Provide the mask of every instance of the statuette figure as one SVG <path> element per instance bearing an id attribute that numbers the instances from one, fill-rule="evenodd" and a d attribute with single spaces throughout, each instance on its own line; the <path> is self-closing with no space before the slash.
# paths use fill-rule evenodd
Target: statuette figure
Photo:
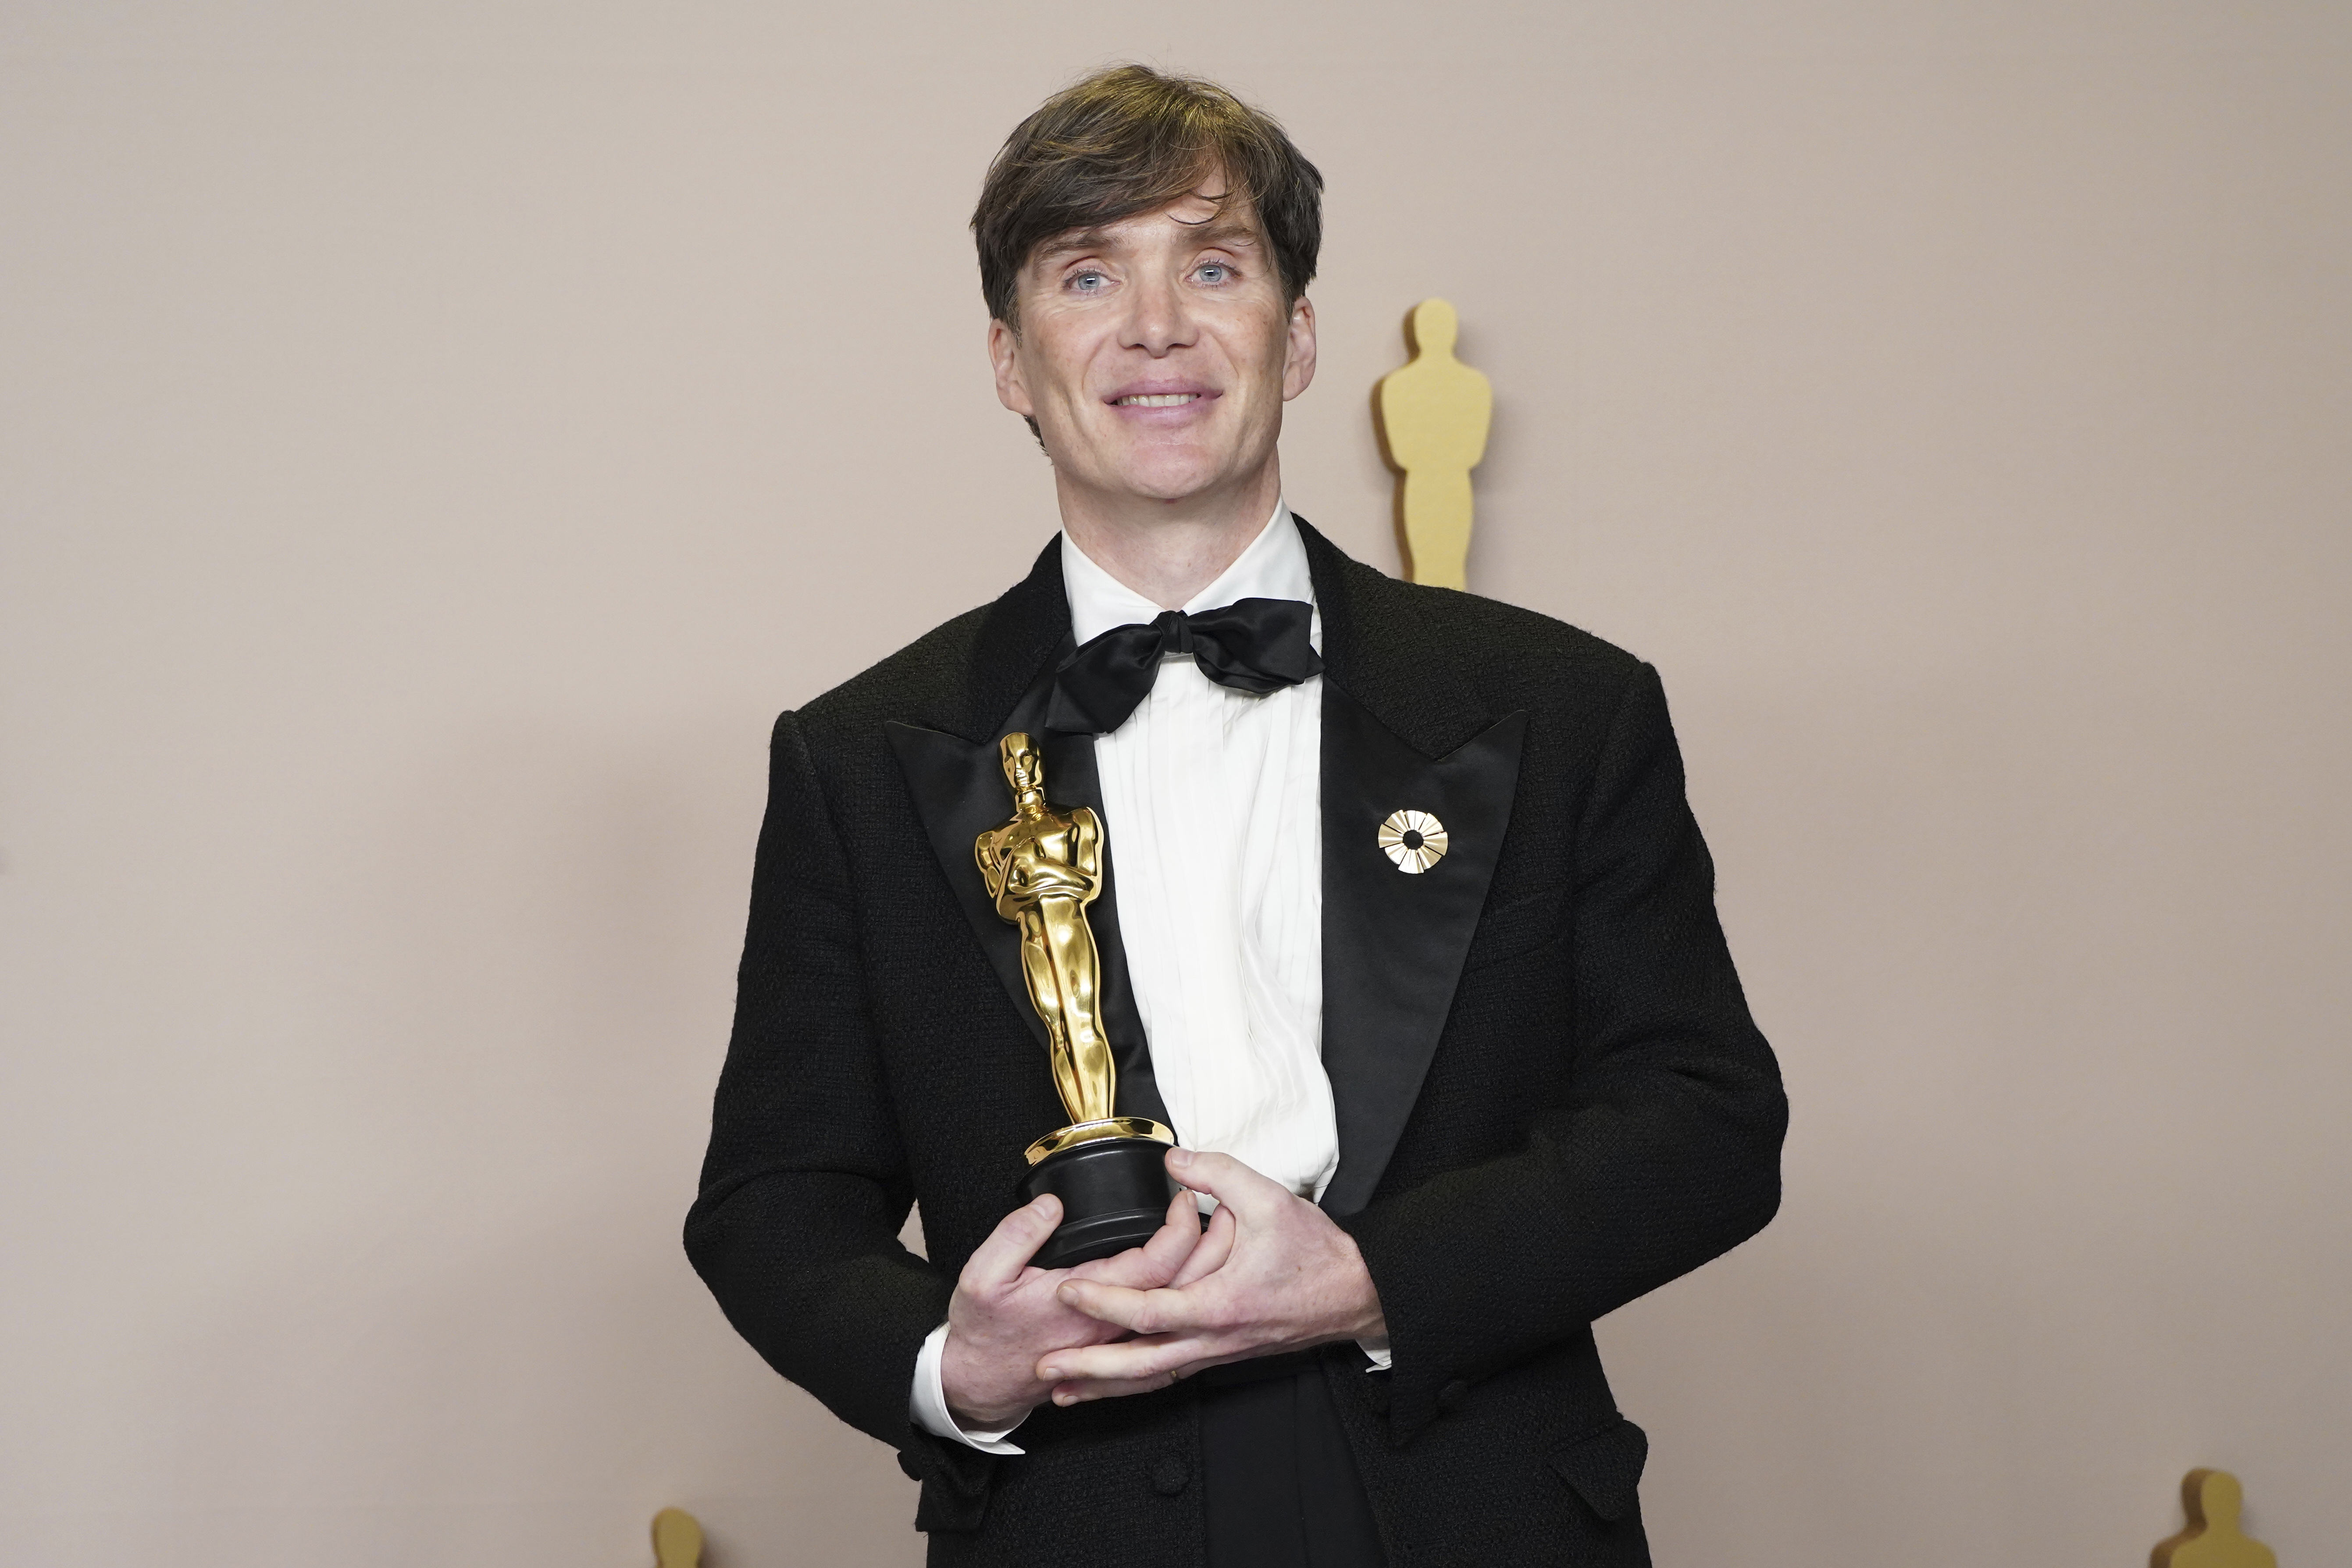
<path id="1" fill-rule="evenodd" d="M 1472 469 L 1483 459 L 1491 419 L 1493 392 L 1486 377 L 1454 356 L 1458 326 L 1454 307 L 1443 299 L 1430 299 L 1418 305 L 1408 319 L 1416 357 L 1379 383 L 1376 405 L 1389 459 L 1401 472 L 1400 519 L 1409 557 L 1409 575 L 1417 584 L 1466 589 L 1466 557 L 1473 524 Z"/>
<path id="2" fill-rule="evenodd" d="M 1100 1012 L 1100 957 L 1085 912 L 1103 887 L 1103 829 L 1096 812 L 1086 806 L 1059 811 L 1045 801 L 1043 756 L 1027 732 L 1014 732 L 1000 742 L 1003 771 L 1014 799 L 1013 819 L 977 837 L 974 855 L 998 913 L 1020 930 L 1022 970 L 1031 1000 L 1046 1030 L 1054 1081 L 1075 1124 L 1099 1122 L 1113 1117 L 1117 1070 Z"/>

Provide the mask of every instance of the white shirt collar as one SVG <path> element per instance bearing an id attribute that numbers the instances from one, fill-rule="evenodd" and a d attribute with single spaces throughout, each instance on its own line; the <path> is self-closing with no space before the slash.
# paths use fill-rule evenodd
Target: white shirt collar
<path id="1" fill-rule="evenodd" d="M 1311 574 L 1303 539 L 1285 503 L 1278 501 L 1270 521 L 1247 548 L 1212 583 L 1181 607 L 1187 614 L 1219 608 L 1245 597 L 1265 597 L 1314 603 Z M 1075 641 L 1081 645 L 1117 626 L 1152 621 L 1162 608 L 1121 583 L 1078 548 L 1065 530 L 1061 536 L 1062 565 Z"/>

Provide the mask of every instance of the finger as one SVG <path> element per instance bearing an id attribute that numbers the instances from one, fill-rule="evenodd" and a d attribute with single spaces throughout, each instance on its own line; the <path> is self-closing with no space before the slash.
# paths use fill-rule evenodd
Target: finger
<path id="1" fill-rule="evenodd" d="M 1222 1268 L 1231 1255 L 1238 1232 L 1238 1224 L 1230 1209 L 1221 1205 L 1197 1243 L 1175 1276 L 1168 1283 L 1171 1289 L 1183 1289 Z"/>
<path id="2" fill-rule="evenodd" d="M 1160 1227 L 1138 1253 L 1139 1266 L 1111 1282 L 1141 1289 L 1166 1284 L 1182 1269 L 1202 1239 L 1197 1201 L 1190 1191 L 1179 1191 L 1171 1199 Z"/>
<path id="3" fill-rule="evenodd" d="M 1069 1279 L 1057 1288 L 1056 1300 L 1087 1316 L 1144 1335 L 1202 1327 L 1206 1307 L 1197 1295 L 1197 1287 L 1181 1290 L 1165 1288 L 1144 1290 L 1124 1288 L 1096 1280 Z"/>
<path id="4" fill-rule="evenodd" d="M 1216 1359 L 1203 1342 L 1190 1335 L 1169 1335 L 1083 1347 L 1074 1347 L 1050 1352 L 1037 1363 L 1037 1380 L 1054 1384 L 1109 1383 L 1141 1384 L 1171 1380 L 1175 1373 L 1207 1363 Z"/>
<path id="5" fill-rule="evenodd" d="M 1174 1149 L 1166 1159 L 1169 1172 L 1181 1184 L 1216 1198 L 1221 1205 L 1234 1206 L 1244 1222 L 1270 1216 L 1275 1209 L 1294 1200 L 1294 1194 L 1286 1188 L 1228 1154 Z"/>
<path id="6" fill-rule="evenodd" d="M 1066 1406 L 1100 1399 L 1155 1392 L 1170 1386 L 1181 1378 L 1181 1373 L 1171 1373 L 1146 1379 L 1070 1381 L 1058 1384 L 1051 1391 L 1050 1397 L 1055 1405 Z"/>
<path id="7" fill-rule="evenodd" d="M 1144 1289 L 1168 1283 L 1183 1267 L 1202 1238 L 1196 1201 L 1191 1192 L 1181 1192 L 1171 1201 L 1162 1226 L 1141 1247 L 1078 1266 L 1072 1272 L 1075 1277 L 1100 1279 L 1115 1285 Z"/>
<path id="8" fill-rule="evenodd" d="M 967 1291 L 980 1292 L 1002 1289 L 1012 1284 L 1060 1223 L 1062 1213 L 1060 1200 L 1049 1192 L 1007 1215 L 968 1259 L 959 1281 Z"/>
<path id="9" fill-rule="evenodd" d="M 1118 1283 L 1142 1288 L 1166 1284 L 1184 1268 L 1202 1239 L 1197 1201 L 1189 1191 L 1181 1190 L 1172 1196 L 1160 1228 L 1140 1251 L 1147 1267 L 1138 1271 L 1138 1278 L 1119 1279 Z"/>

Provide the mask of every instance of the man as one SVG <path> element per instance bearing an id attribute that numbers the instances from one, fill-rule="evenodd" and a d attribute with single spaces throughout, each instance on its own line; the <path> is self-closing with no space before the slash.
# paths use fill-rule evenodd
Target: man
<path id="1" fill-rule="evenodd" d="M 1125 66 L 1058 94 L 1015 131 L 992 168 L 974 219 L 998 390 L 1052 458 L 1063 529 L 1025 581 L 777 723 L 735 1026 L 688 1250 L 734 1323 L 778 1370 L 902 1455 L 935 1564 L 1313 1566 L 1646 1563 L 1635 1491 L 1646 1442 L 1613 1408 L 1590 1322 L 1753 1235 L 1775 1212 L 1784 1106 L 1771 1054 L 1749 1019 L 1712 906 L 1712 882 L 1654 671 L 1570 626 L 1467 595 L 1399 584 L 1347 559 L 1283 505 L 1276 444 L 1284 405 L 1313 379 L 1320 177 L 1272 121 L 1211 85 Z M 1019 971 L 1018 935 L 988 901 L 971 845 L 1009 814 L 996 743 L 1024 730 L 1039 737 L 1052 800 L 1100 816 L 1108 883 L 1092 907 L 1121 1112 L 1173 1125 L 1169 1171 L 1187 1190 L 1149 1245 L 1066 1271 L 1025 1267 L 1062 1217 L 1052 1196 L 1011 1208 L 1026 1142 L 1064 1121 Z M 929 1262 L 896 1240 L 919 1200 Z"/>

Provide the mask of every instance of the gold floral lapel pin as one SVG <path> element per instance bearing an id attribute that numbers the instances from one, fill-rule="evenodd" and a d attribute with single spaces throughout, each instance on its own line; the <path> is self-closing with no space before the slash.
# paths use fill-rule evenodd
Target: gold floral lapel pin
<path id="1" fill-rule="evenodd" d="M 1448 835 L 1442 822 L 1431 813 L 1412 809 L 1398 809 L 1381 822 L 1378 834 L 1379 847 L 1399 871 L 1416 876 L 1433 868 L 1448 850 Z"/>

